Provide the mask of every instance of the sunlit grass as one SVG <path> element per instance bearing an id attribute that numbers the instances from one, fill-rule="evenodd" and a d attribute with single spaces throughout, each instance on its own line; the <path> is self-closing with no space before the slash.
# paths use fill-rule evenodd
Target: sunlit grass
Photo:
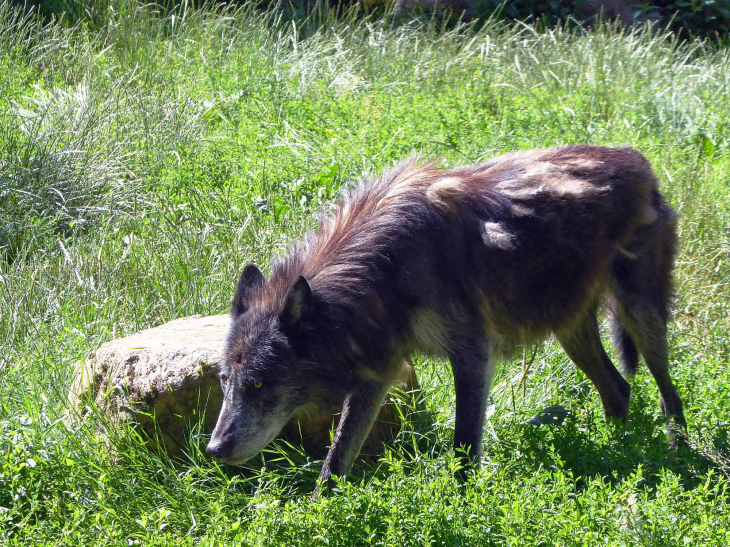
<path id="1" fill-rule="evenodd" d="M 0 543 L 133 544 L 348 544 L 623 545 L 729 544 L 730 406 L 730 205 L 729 198 L 730 62 L 727 51 L 649 30 L 555 28 L 542 34 L 525 25 L 443 28 L 436 19 L 395 23 L 321 9 L 308 19 L 294 21 L 253 7 L 160 10 L 123 1 L 100 4 L 91 21 L 72 28 L 25 19 L 0 2 L 0 505 Z M 275 446 L 242 468 L 219 467 L 202 453 L 206 438 L 193 427 L 184 463 L 149 452 L 133 430 L 114 428 L 105 437 L 101 416 L 70 432 L 61 420 L 75 363 L 104 342 L 181 316 L 225 312 L 241 265 L 253 260 L 265 268 L 329 206 L 343 186 L 418 149 L 453 164 L 479 161 L 504 151 L 582 142 L 635 146 L 651 160 L 672 204 L 680 213 L 681 256 L 677 267 L 678 299 L 671 334 L 673 373 L 687 406 L 690 448 L 670 453 L 653 380 L 642 368 L 635 382 L 629 423 L 605 424 L 596 392 L 554 342 L 499 366 L 484 444 L 484 467 L 464 486 L 453 480 L 453 387 L 448 365 L 425 357 L 416 360 L 427 412 L 409 421 L 381 459 L 364 457 L 337 493 L 314 503 L 308 500 L 320 466 L 297 447 Z M 564 425 L 536 428 L 522 423 L 537 410 L 556 403 L 572 410 Z"/>

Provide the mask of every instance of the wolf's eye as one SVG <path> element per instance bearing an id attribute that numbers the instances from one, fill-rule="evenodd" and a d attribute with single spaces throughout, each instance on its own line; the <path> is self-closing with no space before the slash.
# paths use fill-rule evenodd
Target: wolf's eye
<path id="1" fill-rule="evenodd" d="M 224 387 L 225 386 L 226 386 L 228 382 L 228 376 L 223 375 L 219 377 Z"/>
<path id="2" fill-rule="evenodd" d="M 253 384 L 256 389 L 261 388 L 263 384 L 261 381 L 257 381 Z"/>

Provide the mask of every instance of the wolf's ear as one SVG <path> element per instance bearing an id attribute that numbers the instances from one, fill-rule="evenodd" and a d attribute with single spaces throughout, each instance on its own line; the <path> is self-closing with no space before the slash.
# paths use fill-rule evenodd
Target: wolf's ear
<path id="1" fill-rule="evenodd" d="M 232 302 L 231 312 L 231 316 L 235 318 L 239 316 L 245 312 L 247 308 L 247 299 L 253 290 L 263 285 L 264 281 L 264 276 L 255 264 L 248 264 L 244 269 L 239 280 L 236 292 Z"/>
<path id="2" fill-rule="evenodd" d="M 311 309 L 313 299 L 311 287 L 305 277 L 299 276 L 289 293 L 281 317 L 282 323 L 289 326 L 293 326 L 298 323 L 303 316 Z"/>

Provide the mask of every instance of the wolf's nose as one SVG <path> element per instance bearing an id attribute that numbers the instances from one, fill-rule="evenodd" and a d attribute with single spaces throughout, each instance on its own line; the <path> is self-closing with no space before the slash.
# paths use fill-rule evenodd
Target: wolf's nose
<path id="1" fill-rule="evenodd" d="M 222 458 L 228 455 L 231 449 L 227 445 L 227 443 L 217 442 L 210 442 L 206 448 L 206 452 L 210 455 L 217 458 Z"/>

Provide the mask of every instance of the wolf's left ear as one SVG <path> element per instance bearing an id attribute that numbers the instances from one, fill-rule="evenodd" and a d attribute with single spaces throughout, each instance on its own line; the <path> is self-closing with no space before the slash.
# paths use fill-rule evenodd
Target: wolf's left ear
<path id="1" fill-rule="evenodd" d="M 308 282 L 304 276 L 299 276 L 289 293 L 281 317 L 282 322 L 287 325 L 292 326 L 298 323 L 303 316 L 311 309 L 313 300 L 312 291 Z"/>
<path id="2" fill-rule="evenodd" d="M 232 302 L 231 313 L 234 318 L 243 314 L 247 308 L 247 299 L 253 290 L 264 284 L 264 276 L 256 265 L 252 264 L 248 264 L 244 269 L 239 280 L 236 292 Z"/>

